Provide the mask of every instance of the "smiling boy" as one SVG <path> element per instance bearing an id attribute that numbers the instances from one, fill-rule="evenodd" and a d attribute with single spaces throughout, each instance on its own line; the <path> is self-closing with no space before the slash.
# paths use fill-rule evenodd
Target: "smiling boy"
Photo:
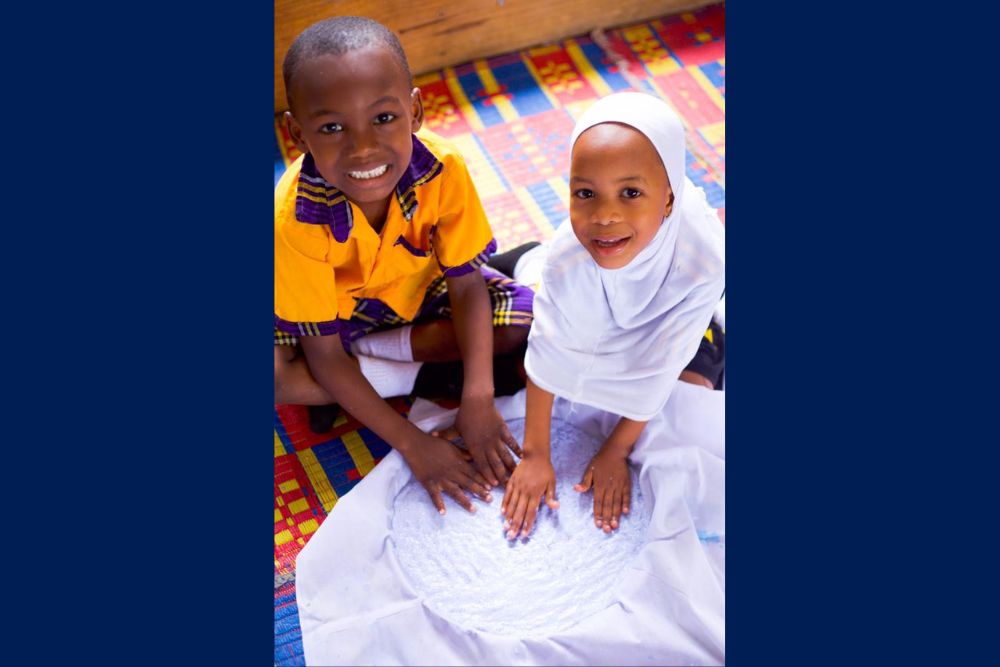
<path id="1" fill-rule="evenodd" d="M 463 159 L 451 144 L 422 128 L 423 107 L 399 41 L 386 27 L 362 17 L 339 17 L 319 22 L 303 32 L 287 52 L 283 68 L 289 108 L 284 121 L 302 156 L 287 169 L 275 191 L 275 402 L 320 406 L 335 402 L 400 452 L 443 514 L 445 493 L 472 512 L 465 490 L 490 500 L 489 487 L 505 482 L 514 465 L 509 449 L 521 453 L 493 404 L 493 355 L 512 351 L 525 342 L 531 321 L 532 292 L 482 266 L 497 246 Z M 413 362 L 463 360 L 464 379 L 457 423 L 473 462 L 448 441 L 422 433 L 383 401 L 372 384 L 378 372 L 358 365 L 384 355 L 399 373 L 415 373 Z"/>

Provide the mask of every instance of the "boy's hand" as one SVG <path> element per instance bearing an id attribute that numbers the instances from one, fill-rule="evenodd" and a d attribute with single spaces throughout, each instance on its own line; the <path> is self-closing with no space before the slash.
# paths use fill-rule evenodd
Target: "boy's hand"
<path id="1" fill-rule="evenodd" d="M 487 482 L 473 467 L 467 454 L 446 440 L 421 433 L 419 439 L 404 457 L 414 475 L 431 497 L 433 503 L 440 514 L 445 514 L 445 507 L 441 492 L 447 493 L 460 505 L 470 512 L 476 511 L 465 491 L 473 492 L 486 502 L 491 502 L 492 498 Z"/>
<path id="2" fill-rule="evenodd" d="M 586 470 L 580 483 L 574 486 L 575 490 L 582 493 L 593 487 L 594 495 L 594 511 L 595 525 L 606 533 L 618 528 L 620 518 L 622 514 L 628 514 L 631 497 L 631 480 L 626 456 L 612 452 L 608 452 L 601 450 L 593 457 Z"/>
<path id="3" fill-rule="evenodd" d="M 559 505 L 555 495 L 555 473 L 548 456 L 535 458 L 530 457 L 522 459 L 508 481 L 500 513 L 508 518 L 504 525 L 508 539 L 515 539 L 520 531 L 522 537 L 526 537 L 532 530 L 543 492 L 547 505 L 552 509 L 558 509 Z"/>
<path id="4" fill-rule="evenodd" d="M 522 457 L 522 451 L 516 440 L 511 434 L 505 422 L 496 409 L 492 397 L 468 398 L 463 400 L 456 418 L 455 426 L 460 433 L 478 471 L 494 486 L 507 481 L 516 464 L 510 452 Z"/>

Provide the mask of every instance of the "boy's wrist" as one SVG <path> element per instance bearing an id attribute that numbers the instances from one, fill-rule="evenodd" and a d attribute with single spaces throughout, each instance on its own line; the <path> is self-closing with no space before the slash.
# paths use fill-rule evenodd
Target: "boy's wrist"
<path id="1" fill-rule="evenodd" d="M 396 450 L 406 459 L 418 448 L 417 442 L 419 438 L 426 435 L 415 426 L 409 423 L 410 426 L 402 436 L 391 443 L 392 447 Z"/>
<path id="2" fill-rule="evenodd" d="M 463 386 L 461 397 L 461 402 L 488 402 L 492 403 L 494 398 L 494 385 L 490 382 L 475 384 L 467 384 Z"/>

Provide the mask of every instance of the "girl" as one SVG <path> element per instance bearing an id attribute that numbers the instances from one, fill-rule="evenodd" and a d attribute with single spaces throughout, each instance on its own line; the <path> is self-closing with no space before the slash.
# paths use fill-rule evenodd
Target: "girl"
<path id="1" fill-rule="evenodd" d="M 550 421 L 552 414 L 597 431 L 605 442 L 588 465 L 575 489 L 580 493 L 593 489 L 594 524 L 606 533 L 618 527 L 620 516 L 629 512 L 631 488 L 627 459 L 641 464 L 653 445 L 673 429 L 663 409 L 685 365 L 692 359 L 724 289 L 724 228 L 700 189 L 685 178 L 685 144 L 683 123 L 665 102 L 648 94 L 616 93 L 597 102 L 580 117 L 571 136 L 570 225 L 562 225 L 554 235 L 534 303 L 535 319 L 529 335 L 525 365 L 528 375 L 524 455 L 508 483 L 502 506 L 508 538 L 530 534 L 542 495 L 549 507 L 556 510 L 555 477 L 549 454 Z"/>

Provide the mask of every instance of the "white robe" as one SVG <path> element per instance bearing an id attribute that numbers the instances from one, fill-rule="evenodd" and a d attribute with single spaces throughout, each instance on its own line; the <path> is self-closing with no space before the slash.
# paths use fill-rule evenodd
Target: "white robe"
<path id="1" fill-rule="evenodd" d="M 679 376 L 695 354 L 724 289 L 724 228 L 701 190 L 685 177 L 685 146 L 683 122 L 663 100 L 646 94 L 626 92 L 603 97 L 581 116 L 572 132 L 571 145 L 589 128 L 604 123 L 624 124 L 642 133 L 658 153 L 673 194 L 673 204 L 651 240 L 623 268 L 607 269 L 599 266 L 574 235 L 570 222 L 563 222 L 551 240 L 534 303 L 534 316 L 524 365 L 532 382 L 552 394 L 642 422 L 661 412 Z"/>

